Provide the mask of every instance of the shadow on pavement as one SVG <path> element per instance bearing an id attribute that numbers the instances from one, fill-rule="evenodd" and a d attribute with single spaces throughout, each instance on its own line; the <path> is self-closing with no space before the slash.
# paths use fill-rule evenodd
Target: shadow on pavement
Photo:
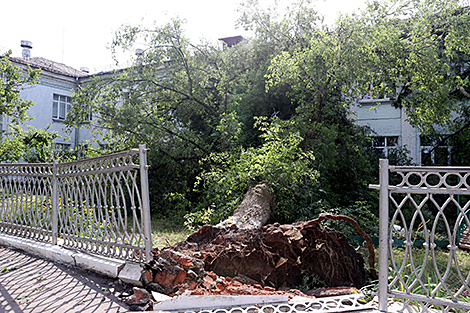
<path id="1" fill-rule="evenodd" d="M 75 268 L 34 257 L 8 248 L 0 247 L 0 312 L 78 312 L 106 312 L 115 313 L 128 311 L 128 307 L 115 296 L 121 293 L 124 288 L 117 280 L 101 276 Z"/>

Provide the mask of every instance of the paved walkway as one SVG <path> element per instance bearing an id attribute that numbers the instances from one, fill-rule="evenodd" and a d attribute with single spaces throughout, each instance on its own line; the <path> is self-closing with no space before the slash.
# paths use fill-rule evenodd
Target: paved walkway
<path id="1" fill-rule="evenodd" d="M 81 270 L 31 256 L 24 253 L 0 246 L 0 312 L 26 313 L 33 312 L 106 312 L 115 313 L 128 311 L 127 306 L 114 295 L 120 295 L 123 288 L 116 280 Z"/>
<path id="2" fill-rule="evenodd" d="M 121 285 L 118 280 L 105 277 L 76 268 L 35 257 L 13 249 L 0 246 L 0 313 L 23 313 L 44 312 L 48 313 L 75 312 L 88 312 L 99 313 L 104 312 L 117 313 L 129 312 L 128 306 L 119 300 L 118 295 L 125 291 L 125 286 Z M 370 309 L 352 308 L 347 312 L 362 313 L 378 312 Z M 217 312 L 229 312 L 229 310 L 214 309 L 208 311 Z M 306 312 L 294 309 L 295 305 L 292 305 L 291 312 Z M 241 308 L 240 312 L 249 312 Z M 344 308 L 338 311 L 345 312 Z"/>

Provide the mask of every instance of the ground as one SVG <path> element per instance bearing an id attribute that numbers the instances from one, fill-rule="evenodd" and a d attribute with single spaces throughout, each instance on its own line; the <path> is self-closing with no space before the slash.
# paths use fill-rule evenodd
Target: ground
<path id="1" fill-rule="evenodd" d="M 128 312 L 128 307 L 120 300 L 119 296 L 125 296 L 128 286 L 120 284 L 118 280 L 108 278 L 86 271 L 34 257 L 21 252 L 0 246 L 0 312 L 28 313 L 39 312 L 79 312 L 83 313 L 88 312 L 100 313 L 108 312 L 113 313 Z"/>

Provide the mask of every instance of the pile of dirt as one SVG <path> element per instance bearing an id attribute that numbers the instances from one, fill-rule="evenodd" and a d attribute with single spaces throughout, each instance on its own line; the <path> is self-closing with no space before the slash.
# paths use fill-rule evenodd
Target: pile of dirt
<path id="1" fill-rule="evenodd" d="M 206 225 L 188 237 L 187 240 L 162 250 L 154 249 L 154 259 L 147 264 L 143 274 L 143 283 L 147 289 L 168 295 L 212 295 L 216 294 L 229 295 L 269 295 L 284 294 L 309 296 L 294 288 L 308 290 L 317 287 L 363 287 L 369 276 L 376 277 L 375 272 L 369 273 L 365 270 L 363 257 L 349 243 L 346 237 L 340 232 L 321 227 L 320 223 L 325 219 L 344 220 L 351 223 L 369 245 L 369 268 L 374 269 L 374 252 L 370 238 L 364 233 L 353 219 L 343 215 L 324 215 L 310 221 L 285 225 L 275 224 L 262 226 L 271 216 L 273 198 L 266 185 L 262 184 L 250 188 L 232 216 L 216 226 Z"/>
<path id="2" fill-rule="evenodd" d="M 360 288 L 367 282 L 368 274 L 364 267 L 364 261 L 361 254 L 357 253 L 342 233 L 321 227 L 318 220 L 285 225 L 273 224 L 257 229 L 240 229 L 234 225 L 227 228 L 219 228 L 207 225 L 189 236 L 187 240 L 160 251 L 154 249 L 154 258 L 147 266 L 144 277 L 144 284 L 151 290 L 170 295 L 194 294 L 279 294 L 303 286 L 311 288 L 317 286 L 327 287 L 348 286 Z M 295 294 L 300 291 L 290 291 Z"/>

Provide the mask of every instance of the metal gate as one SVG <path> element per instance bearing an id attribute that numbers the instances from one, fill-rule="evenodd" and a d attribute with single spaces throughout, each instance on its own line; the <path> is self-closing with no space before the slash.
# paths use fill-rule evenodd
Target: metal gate
<path id="1" fill-rule="evenodd" d="M 393 298 L 403 304 L 400 312 L 470 312 L 470 275 L 469 252 L 459 248 L 459 240 L 462 233 L 469 227 L 470 191 L 470 168 L 456 167 L 407 167 L 389 166 L 388 160 L 380 160 L 380 186 L 370 186 L 380 190 L 379 279 L 379 310 L 387 313 L 387 301 Z"/>
<path id="2" fill-rule="evenodd" d="M 0 233 L 21 237 L 109 257 L 140 262 L 150 261 L 151 257 L 152 242 L 151 237 L 148 181 L 147 152 L 145 145 L 140 145 L 139 149 L 66 163 L 20 164 L 0 164 Z"/>

